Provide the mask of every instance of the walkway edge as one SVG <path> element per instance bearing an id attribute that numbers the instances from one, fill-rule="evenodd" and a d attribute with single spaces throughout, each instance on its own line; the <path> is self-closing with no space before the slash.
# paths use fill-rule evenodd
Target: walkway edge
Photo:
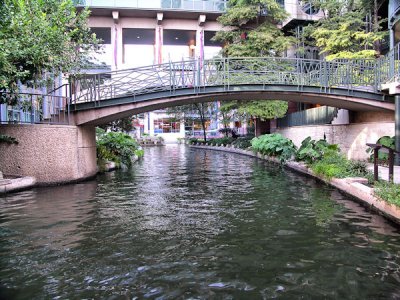
<path id="1" fill-rule="evenodd" d="M 291 161 L 284 164 L 284 166 L 292 170 L 307 176 L 310 176 L 327 184 L 336 188 L 342 192 L 350 196 L 359 202 L 360 202 L 372 210 L 380 214 L 394 222 L 400 225 L 400 208 L 387 202 L 380 198 L 374 195 L 374 189 L 360 183 L 365 180 L 358 178 L 342 178 L 344 179 L 334 178 L 330 180 L 330 181 L 314 174 L 305 164 L 299 162 Z M 190 148 L 194 148 L 221 151 L 240 154 L 253 157 L 274 163 L 279 164 L 279 160 L 253 152 L 249 150 L 240 149 L 228 146 L 227 147 L 221 146 L 211 146 L 189 145 Z"/>
<path id="2" fill-rule="evenodd" d="M 28 177 L 24 177 L 9 179 L 4 179 L 0 180 L 0 194 L 6 194 L 4 193 L 19 191 L 27 189 L 35 186 L 36 184 L 36 179 L 33 177 L 26 176 Z"/>

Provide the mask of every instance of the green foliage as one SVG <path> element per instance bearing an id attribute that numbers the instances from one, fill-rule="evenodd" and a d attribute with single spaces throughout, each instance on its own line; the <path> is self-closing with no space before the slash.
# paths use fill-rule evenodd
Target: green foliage
<path id="1" fill-rule="evenodd" d="M 399 207 L 400 207 L 400 186 L 399 184 L 391 183 L 384 181 L 378 181 L 380 182 L 375 182 L 374 191 L 375 195 L 386 201 Z"/>
<path id="2" fill-rule="evenodd" d="M 291 159 L 295 155 L 296 151 L 296 147 L 291 140 L 287 139 L 280 134 L 273 133 L 275 134 L 268 134 L 253 138 L 251 141 L 252 147 L 253 150 L 262 154 L 265 155 L 277 157 L 281 162 Z"/>
<path id="3" fill-rule="evenodd" d="M 112 122 L 99 126 L 101 128 L 105 130 L 109 130 L 108 129 L 112 131 L 117 132 L 121 131 L 127 133 L 133 130 L 134 129 L 133 122 L 135 118 L 134 116 L 129 116 L 131 117 L 128 117 L 116 120 Z"/>
<path id="4" fill-rule="evenodd" d="M 18 144 L 19 143 L 16 138 L 6 135 L 0 134 L 0 143 L 14 144 Z"/>
<path id="5" fill-rule="evenodd" d="M 231 144 L 234 139 L 231 137 L 224 137 L 220 138 L 214 138 L 209 140 L 208 143 L 210 143 L 212 145 L 226 145 Z"/>
<path id="6" fill-rule="evenodd" d="M 312 137 L 308 137 L 303 140 L 300 147 L 296 153 L 296 160 L 306 162 L 307 164 L 311 164 L 316 161 L 322 159 L 324 155 L 327 150 L 339 151 L 338 145 L 334 144 L 330 144 L 325 141 L 327 140 L 321 139 L 317 141 L 310 138 Z"/>
<path id="7" fill-rule="evenodd" d="M 259 101 L 252 101 L 240 102 L 238 106 L 238 114 L 246 114 L 258 119 L 264 120 L 278 118 L 282 118 L 286 113 L 288 108 L 288 104 L 286 101 L 272 100 L 264 100 Z"/>
<path id="8" fill-rule="evenodd" d="M 277 22 L 282 21 L 287 17 L 287 14 L 277 1 L 273 0 L 230 0 L 227 12 L 219 17 L 218 21 L 229 30 L 219 31 L 215 36 L 214 40 L 222 41 L 225 45 L 223 51 L 224 56 L 239 57 L 257 57 L 261 55 L 278 55 L 288 48 L 296 41 L 291 37 L 285 36 L 281 30 L 276 26 Z M 259 14 L 261 7 L 265 8 L 268 12 L 268 18 L 260 17 Z"/>
<path id="9" fill-rule="evenodd" d="M 324 153 L 324 156 L 319 160 L 311 164 L 311 168 L 313 172 L 317 175 L 330 179 L 334 177 L 336 178 L 355 177 L 367 177 L 369 174 L 366 163 L 361 161 L 354 161 L 348 160 L 341 154 L 337 150 L 329 149 Z"/>
<path id="10" fill-rule="evenodd" d="M 144 150 L 142 149 L 136 149 L 134 152 L 137 157 L 143 157 L 144 155 Z"/>
<path id="11" fill-rule="evenodd" d="M 232 144 L 233 145 L 241 149 L 249 149 L 247 148 L 251 147 L 251 140 L 254 138 L 252 137 L 239 137 L 233 141 Z"/>
<path id="12" fill-rule="evenodd" d="M 43 86 L 53 79 L 45 74 L 72 73 L 87 65 L 90 53 L 98 48 L 98 41 L 86 23 L 90 12 L 86 9 L 78 13 L 72 0 L 33 0 L 29 1 L 19 0 L 3 0 L 0 5 L 0 103 L 5 102 L 14 103 L 17 98 L 19 83 L 30 86 Z M 11 92 L 12 97 L 1 93 L 5 91 Z"/>
<path id="13" fill-rule="evenodd" d="M 327 54 L 327 59 L 330 60 L 336 58 L 374 58 L 379 48 L 379 43 L 384 39 L 387 34 L 385 29 L 382 25 L 386 20 L 381 19 L 374 13 L 379 11 L 377 10 L 378 1 L 367 1 L 357 0 L 353 1 L 331 0 L 326 1 L 316 1 L 314 4 L 318 6 L 326 12 L 325 17 L 314 23 L 309 24 L 305 29 L 305 36 L 314 41 L 316 46 L 320 48 L 322 53 Z M 366 29 L 365 24 L 365 15 L 373 15 L 372 22 L 373 20 L 372 28 Z"/>
<path id="14" fill-rule="evenodd" d="M 98 128 L 96 131 L 97 135 L 97 157 L 99 161 L 112 161 L 119 165 L 123 164 L 130 167 L 132 163 L 131 158 L 135 155 L 142 156 L 143 153 L 139 145 L 133 138 L 126 134 L 118 132 L 109 132 L 107 133 L 103 130 Z"/>
<path id="15" fill-rule="evenodd" d="M 379 144 L 395 149 L 395 136 L 391 137 L 389 136 L 381 136 L 376 143 Z M 379 163 L 384 164 L 388 164 L 388 153 L 384 153 L 380 151 L 378 153 L 378 159 Z M 367 153 L 370 153 L 370 161 L 373 161 L 374 157 L 374 151 L 372 148 L 368 148 L 370 149 L 367 149 Z"/>
<path id="16" fill-rule="evenodd" d="M 196 144 L 198 141 L 198 139 L 196 138 L 189 138 L 188 143 L 191 145 Z"/>

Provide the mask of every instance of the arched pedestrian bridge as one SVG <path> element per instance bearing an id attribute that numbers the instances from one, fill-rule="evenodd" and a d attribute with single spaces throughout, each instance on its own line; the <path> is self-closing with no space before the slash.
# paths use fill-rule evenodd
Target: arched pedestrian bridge
<path id="1" fill-rule="evenodd" d="M 388 111 L 395 111 L 393 98 L 382 92 L 381 84 L 392 81 L 395 67 L 388 56 L 378 59 L 336 60 L 332 61 L 267 57 L 253 58 L 222 58 L 201 61 L 197 60 L 176 62 L 97 74 L 83 74 L 70 80 L 73 89 L 70 110 L 74 113 L 73 124 L 78 125 L 96 125 L 130 115 L 167 107 L 205 101 L 244 100 L 270 99 L 314 103 L 353 110 Z"/>

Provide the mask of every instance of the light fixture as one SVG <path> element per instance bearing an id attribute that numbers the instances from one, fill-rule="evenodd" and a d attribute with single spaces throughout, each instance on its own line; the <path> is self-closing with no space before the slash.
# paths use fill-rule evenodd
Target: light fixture
<path id="1" fill-rule="evenodd" d="M 137 35 L 137 39 L 140 39 L 142 37 L 138 36 Z"/>
<path id="2" fill-rule="evenodd" d="M 192 44 L 192 45 L 189 46 L 190 50 L 192 50 L 196 49 L 196 46 Z"/>
<path id="3" fill-rule="evenodd" d="M 178 40 L 180 38 L 176 37 L 175 36 L 175 40 Z"/>

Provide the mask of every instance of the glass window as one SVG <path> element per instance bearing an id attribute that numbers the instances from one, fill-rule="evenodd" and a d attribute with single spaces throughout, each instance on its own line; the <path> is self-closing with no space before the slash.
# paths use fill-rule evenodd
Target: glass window
<path id="1" fill-rule="evenodd" d="M 180 131 L 180 122 L 177 122 L 171 119 L 164 118 L 162 119 L 155 119 L 154 122 L 154 133 L 179 133 Z"/>
<path id="2" fill-rule="evenodd" d="M 97 38 L 102 40 L 101 44 L 111 44 L 111 28 L 109 27 L 92 27 L 91 30 L 92 33 L 95 33 Z"/>

